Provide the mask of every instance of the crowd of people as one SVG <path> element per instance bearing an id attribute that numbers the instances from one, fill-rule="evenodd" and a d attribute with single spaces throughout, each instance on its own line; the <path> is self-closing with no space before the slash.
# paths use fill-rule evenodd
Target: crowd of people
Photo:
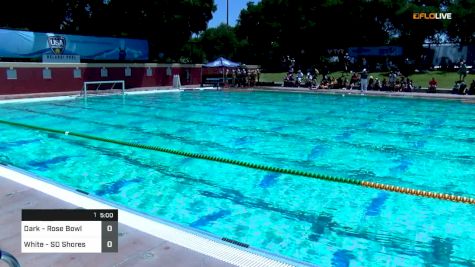
<path id="1" fill-rule="evenodd" d="M 459 76 L 459 78 L 455 83 L 452 89 L 452 94 L 471 95 L 475 95 L 475 81 L 474 79 L 468 87 L 466 83 L 465 84 L 465 79 L 468 73 L 468 70 L 465 62 L 463 60 L 459 63 L 459 67 L 457 72 Z M 436 93 L 438 84 L 437 80 L 434 77 L 429 81 L 428 86 L 428 92 L 431 93 Z"/>
<path id="2" fill-rule="evenodd" d="M 457 81 L 452 89 L 452 93 L 454 94 L 469 95 L 475 95 L 475 80 L 472 81 L 469 87 L 463 80 L 461 81 Z"/>
<path id="3" fill-rule="evenodd" d="M 370 90 L 400 92 L 413 92 L 422 88 L 422 86 L 413 84 L 415 82 L 397 70 L 390 70 L 388 75 L 380 79 L 371 75 L 365 67 L 359 72 L 352 71 L 346 72 L 342 72 L 339 78 L 330 76 L 328 69 L 323 68 L 321 73 L 317 68 L 307 70 L 305 75 L 301 69 L 294 71 L 295 61 L 291 59 L 290 62 L 289 70 L 283 79 L 283 87 L 306 87 L 310 89 L 343 89 L 350 90 L 357 89 L 363 91 Z M 468 73 L 467 67 L 464 61 L 460 61 L 458 71 L 459 79 L 455 84 L 451 93 L 462 94 L 475 94 L 475 80 L 468 87 L 464 81 Z M 436 93 L 438 85 L 437 79 L 433 78 L 427 83 L 427 93 Z M 366 60 L 363 60 L 362 67 L 367 66 Z"/>
<path id="4" fill-rule="evenodd" d="M 349 77 L 343 72 L 340 77 L 336 78 L 327 74 L 322 74 L 321 80 L 319 78 L 320 74 L 317 68 L 312 72 L 308 72 L 305 76 L 302 71 L 298 70 L 296 74 L 289 72 L 287 74 L 284 78 L 284 87 L 307 87 L 311 89 L 346 89 L 348 90 L 359 89 L 363 91 L 369 90 L 388 91 L 413 92 L 416 88 L 412 80 L 404 76 L 400 72 L 392 71 L 390 72 L 388 78 L 384 78 L 381 80 L 377 77 L 373 77 L 365 68 L 360 73 L 351 71 Z"/>
<path id="5" fill-rule="evenodd" d="M 230 86 L 233 87 L 247 87 L 251 86 L 251 87 L 256 85 L 256 83 L 260 82 L 260 69 L 250 69 L 243 67 L 242 68 L 230 69 L 232 70 L 227 69 L 226 71 L 226 75 L 227 77 L 231 76 L 230 82 Z"/>

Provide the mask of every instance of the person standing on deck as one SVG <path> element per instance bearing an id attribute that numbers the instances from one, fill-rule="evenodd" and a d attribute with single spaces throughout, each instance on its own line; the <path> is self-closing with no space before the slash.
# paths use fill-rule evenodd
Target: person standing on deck
<path id="1" fill-rule="evenodd" d="M 460 63 L 459 68 L 459 72 L 458 70 L 459 76 L 459 81 L 465 82 L 464 81 L 464 80 L 467 75 L 467 67 L 464 61 L 462 60 Z"/>
<path id="2" fill-rule="evenodd" d="M 366 69 L 363 69 L 362 73 L 360 75 L 360 80 L 361 92 L 367 91 L 368 83 L 368 74 Z"/>

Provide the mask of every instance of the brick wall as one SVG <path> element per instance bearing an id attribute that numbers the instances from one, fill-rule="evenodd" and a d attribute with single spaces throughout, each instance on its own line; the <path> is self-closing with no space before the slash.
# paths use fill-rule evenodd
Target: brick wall
<path id="1" fill-rule="evenodd" d="M 76 64 L 28 63 L 6 62 L 0 62 L 0 95 L 51 92 L 74 91 L 80 91 L 83 86 L 83 82 L 88 81 L 115 80 L 124 80 L 127 88 L 139 87 L 168 86 L 172 86 L 173 75 L 179 74 L 182 86 L 192 84 L 199 85 L 201 82 L 201 65 L 181 64 L 101 64 L 97 63 L 91 64 L 84 63 Z M 7 79 L 7 71 L 16 71 L 16 79 Z M 45 69 L 51 72 L 51 78 L 44 78 L 43 73 Z M 81 78 L 75 78 L 74 74 L 75 69 L 80 70 Z M 107 71 L 107 77 L 101 77 L 101 71 L 104 67 Z M 131 70 L 131 75 L 126 77 L 125 70 L 128 66 Z M 150 77 L 147 72 L 149 68 L 152 72 Z"/>

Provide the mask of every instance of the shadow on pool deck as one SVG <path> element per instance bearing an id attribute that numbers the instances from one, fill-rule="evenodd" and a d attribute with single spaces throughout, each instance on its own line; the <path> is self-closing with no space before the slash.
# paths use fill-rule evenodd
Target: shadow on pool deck
<path id="1" fill-rule="evenodd" d="M 73 209 L 77 207 L 30 188 L 13 182 L 0 176 L 0 249 L 9 252 L 17 258 L 22 267 L 37 266 L 71 267 L 94 266 L 161 266 L 179 267 L 184 266 L 234 266 L 229 264 L 147 234 L 119 223 L 119 253 L 90 254 L 82 253 L 21 253 L 21 209 Z M 0 266 L 6 265 L 0 262 Z"/>

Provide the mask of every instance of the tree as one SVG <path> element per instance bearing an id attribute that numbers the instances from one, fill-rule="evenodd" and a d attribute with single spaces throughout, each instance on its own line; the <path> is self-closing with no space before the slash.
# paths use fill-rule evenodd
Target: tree
<path id="1" fill-rule="evenodd" d="M 413 2 L 400 0 L 397 1 L 393 12 L 388 17 L 395 30 L 396 38 L 393 38 L 392 43 L 403 46 L 406 50 L 405 54 L 414 57 L 421 55 L 423 47 L 422 46 L 426 41 L 431 42 L 439 42 L 436 40 L 437 34 L 445 31 L 443 21 L 439 20 L 413 19 L 413 13 L 431 13 L 433 12 L 438 13 L 445 4 L 441 1 L 415 1 Z"/>
<path id="2" fill-rule="evenodd" d="M 435 20 L 413 20 L 413 12 L 441 12 L 453 5 L 453 1 L 433 0 L 356 0 L 352 1 L 332 0 L 317 0 L 313 1 L 297 0 L 263 0 L 257 4 L 248 4 L 247 8 L 241 12 L 236 31 L 239 39 L 243 39 L 249 44 L 247 56 L 256 58 L 261 62 L 265 62 L 269 67 L 278 66 L 281 58 L 287 55 L 294 57 L 303 65 L 317 63 L 328 48 L 346 48 L 356 46 L 366 46 L 399 45 L 404 47 L 407 52 L 417 55 L 421 53 L 423 43 L 428 40 L 436 41 L 437 36 L 442 36 L 446 31 L 446 22 Z M 464 24 L 465 28 L 458 26 L 459 37 L 466 31 L 465 40 L 473 35 L 474 29 L 468 25 L 473 25 L 474 12 L 469 12 L 460 23 Z M 458 0 L 468 6 L 475 0 Z"/>
<path id="3" fill-rule="evenodd" d="M 452 14 L 452 18 L 448 26 L 448 33 L 452 40 L 459 43 L 463 45 L 471 44 L 475 44 L 475 0 L 456 0 L 450 5 L 449 10 Z"/>
<path id="4" fill-rule="evenodd" d="M 200 38 L 201 43 L 205 57 L 207 60 L 211 61 L 218 57 L 222 57 L 235 59 L 239 46 L 239 42 L 237 38 L 233 27 L 228 26 L 225 24 L 221 24 L 215 28 L 210 28 L 203 32 Z"/>
<path id="5" fill-rule="evenodd" d="M 181 49 L 188 41 L 191 37 L 193 33 L 198 33 L 205 30 L 207 26 L 207 22 L 212 18 L 212 13 L 216 8 L 213 0 L 183 0 L 179 1 L 173 0 L 135 0 L 132 5 L 130 1 L 110 0 L 111 1 L 96 0 L 83 0 L 80 7 L 72 9 L 70 16 L 72 22 L 68 29 L 72 31 L 76 29 L 79 24 L 81 28 L 77 31 L 84 33 L 117 36 L 123 36 L 148 39 L 150 44 L 150 55 L 154 58 L 161 60 L 177 60 L 180 56 Z"/>
<path id="6" fill-rule="evenodd" d="M 22 29 L 36 31 L 60 31 L 61 27 L 67 8 L 67 1 L 59 0 L 46 0 L 26 1 L 17 0 L 13 1 L 8 1 L 2 2 L 2 8 L 0 8 L 0 27 L 7 28 Z"/>
<path id="7" fill-rule="evenodd" d="M 298 62 L 307 65 L 318 60 L 327 48 L 342 48 L 359 45 L 377 45 L 384 44 L 389 37 L 383 26 L 386 20 L 379 17 L 380 13 L 375 13 L 373 7 L 379 4 L 364 0 L 346 1 L 329 0 L 325 1 L 285 0 L 263 0 L 257 4 L 248 4 L 247 9 L 241 12 L 237 29 L 238 37 L 248 41 L 250 46 L 249 50 L 254 52 L 249 55 L 256 57 L 272 66 L 278 65 L 282 57 L 288 55 L 296 58 Z"/>
<path id="8" fill-rule="evenodd" d="M 0 11 L 0 27 L 22 28 L 34 31 L 42 31 L 105 36 L 119 36 L 137 38 L 145 38 L 149 40 L 151 57 L 163 60 L 167 59 L 174 60 L 179 59 L 181 49 L 191 37 L 193 33 L 198 33 L 205 30 L 208 22 L 212 17 L 212 13 L 216 8 L 213 0 L 137 0 L 133 1 L 113 0 L 38 0 L 32 1 L 16 0 L 4 5 Z"/>

